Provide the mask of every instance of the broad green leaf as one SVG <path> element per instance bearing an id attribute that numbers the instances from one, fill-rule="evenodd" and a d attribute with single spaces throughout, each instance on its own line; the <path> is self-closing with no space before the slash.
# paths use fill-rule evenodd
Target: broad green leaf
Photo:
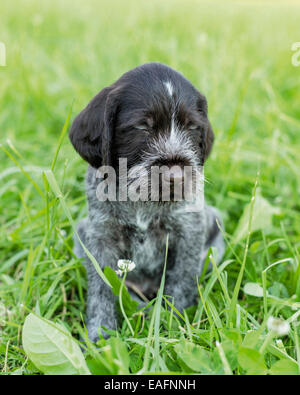
<path id="1" fill-rule="evenodd" d="M 260 285 L 260 284 L 252 282 L 249 282 L 245 284 L 244 288 L 244 292 L 245 294 L 257 297 L 263 297 L 263 289 Z"/>
<path id="2" fill-rule="evenodd" d="M 240 347 L 238 355 L 238 361 L 241 367 L 249 374 L 253 375 L 260 374 L 262 375 L 267 373 L 267 368 L 262 355 L 256 350 L 251 348 L 245 347 Z"/>
<path id="3" fill-rule="evenodd" d="M 214 367 L 209 352 L 203 348 L 187 341 L 182 341 L 177 344 L 174 348 L 179 358 L 193 371 L 203 373 L 214 373 Z"/>
<path id="4" fill-rule="evenodd" d="M 300 374 L 298 364 L 288 359 L 281 359 L 273 364 L 269 371 L 270 374 L 275 375 L 298 375 Z"/>
<path id="5" fill-rule="evenodd" d="M 126 344 L 119 338 L 113 337 L 115 338 L 110 338 L 107 343 L 111 346 L 112 350 L 112 354 L 115 360 L 118 360 L 120 364 L 121 372 L 119 372 L 119 374 L 123 373 L 123 374 L 127 373 L 128 375 L 129 371 L 129 367 L 130 359 L 127 349 Z"/>
<path id="6" fill-rule="evenodd" d="M 262 342 L 260 339 L 261 334 L 261 330 L 250 330 L 252 331 L 248 331 L 245 336 L 243 342 L 243 346 L 245 347 L 254 349 L 255 348 Z"/>
<path id="7" fill-rule="evenodd" d="M 230 340 L 235 344 L 239 346 L 242 340 L 241 333 L 238 329 L 228 329 L 224 328 L 220 331 L 219 332 L 223 340 L 222 342 L 222 344 L 224 340 Z"/>
<path id="8" fill-rule="evenodd" d="M 122 294 L 122 298 L 124 309 L 127 315 L 131 316 L 135 313 L 139 304 L 138 302 L 132 299 L 125 285 L 123 288 Z M 112 288 L 113 294 L 117 296 L 119 296 L 120 286 L 121 286 L 121 282 L 119 278 L 113 269 L 108 266 L 104 268 L 104 273 Z"/>
<path id="9" fill-rule="evenodd" d="M 289 293 L 285 285 L 279 282 L 277 282 L 275 281 L 268 289 L 269 294 L 275 296 L 279 298 L 289 298 Z"/>
<path id="10" fill-rule="evenodd" d="M 93 376 L 94 375 L 108 375 L 113 374 L 113 373 L 110 368 L 109 364 L 104 362 L 103 358 L 101 358 L 95 359 L 90 356 L 89 355 L 86 359 L 86 362 L 89 369 Z"/>
<path id="11" fill-rule="evenodd" d="M 238 365 L 238 351 L 239 349 L 238 344 L 233 341 L 230 340 L 226 340 L 222 342 L 222 347 L 228 362 L 232 371 L 236 369 Z M 215 349 L 213 353 L 219 357 L 217 359 L 221 362 L 217 349 Z"/>
<path id="12" fill-rule="evenodd" d="M 107 341 L 105 346 L 101 348 L 101 352 L 99 354 L 96 358 L 89 356 L 87 359 L 87 364 L 89 368 L 93 375 L 110 375 L 125 374 L 129 374 L 129 364 L 130 360 L 126 345 L 123 341 L 119 338 L 112 337 Z"/>
<path id="13" fill-rule="evenodd" d="M 280 214 L 280 210 L 276 207 L 272 206 L 266 199 L 262 197 L 259 190 L 257 191 L 253 208 L 253 213 L 251 231 L 253 232 L 262 229 L 266 230 L 271 227 L 272 223 L 272 218 L 274 214 Z M 244 209 L 242 216 L 241 216 L 238 224 L 233 236 L 233 243 L 237 243 L 245 238 L 248 232 L 248 227 L 250 211 L 250 203 Z"/>
<path id="14" fill-rule="evenodd" d="M 73 374 L 82 375 L 86 375 L 90 374 L 83 355 L 78 345 L 65 328 L 61 325 L 52 323 L 33 314 L 29 314 L 26 319 L 23 328 L 22 336 L 23 346 L 26 354 L 39 370 L 46 374 L 63 375 L 69 375 Z"/>

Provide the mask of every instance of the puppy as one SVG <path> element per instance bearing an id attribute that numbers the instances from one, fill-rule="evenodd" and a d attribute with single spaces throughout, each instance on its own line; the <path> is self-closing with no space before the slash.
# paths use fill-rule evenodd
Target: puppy
<path id="1" fill-rule="evenodd" d="M 89 163 L 86 180 L 89 215 L 79 224 L 78 232 L 82 241 L 103 269 L 106 265 L 116 270 L 118 259 L 129 259 L 135 262 L 136 268 L 126 276 L 129 282 L 135 284 L 144 295 L 152 298 L 159 285 L 164 263 L 166 239 L 169 234 L 165 294 L 174 297 L 176 307 L 181 311 L 197 301 L 196 279 L 201 273 L 208 248 L 214 245 L 218 250 L 218 260 L 222 258 L 224 251 L 224 242 L 217 223 L 221 223 L 217 210 L 205 204 L 199 196 L 203 196 L 203 185 L 195 189 L 189 200 L 185 198 L 186 191 L 203 178 L 203 166 L 211 150 L 214 136 L 207 114 L 207 103 L 205 98 L 184 76 L 167 66 L 157 63 L 150 63 L 138 67 L 126 73 L 112 85 L 101 90 L 75 119 L 69 133 L 70 139 L 77 152 Z M 88 277 L 87 316 L 87 328 L 90 339 L 96 342 L 100 325 L 115 330 L 117 320 L 114 297 L 110 288 L 100 278 L 78 242 L 75 239 L 75 254 L 84 259 Z M 170 199 L 165 199 L 162 190 L 162 180 L 166 180 Z M 156 185 L 150 175 L 152 168 L 160 168 Z M 183 199 L 177 199 L 174 190 L 184 184 Z M 113 170 L 113 176 L 104 176 L 99 169 Z M 113 192 L 108 200 L 103 181 Z M 134 187 L 134 198 L 128 199 L 130 185 Z M 185 167 L 192 168 L 192 176 L 186 176 Z M 125 182 L 123 173 L 125 164 L 128 172 Z M 135 198 L 142 188 L 144 193 L 140 199 Z"/>

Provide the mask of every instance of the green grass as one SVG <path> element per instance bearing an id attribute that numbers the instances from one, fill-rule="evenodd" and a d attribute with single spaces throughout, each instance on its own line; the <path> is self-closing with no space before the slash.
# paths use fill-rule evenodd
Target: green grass
<path id="1" fill-rule="evenodd" d="M 0 67 L 0 200 L 0 372 L 34 374 L 38 371 L 23 351 L 21 335 L 25 318 L 30 310 L 53 322 L 63 323 L 77 340 L 84 335 L 83 324 L 87 284 L 83 268 L 72 252 L 72 230 L 67 210 L 75 222 L 86 215 L 84 180 L 86 165 L 75 152 L 61 131 L 72 106 L 71 120 L 102 87 L 110 84 L 124 72 L 147 61 L 160 61 L 180 70 L 207 96 L 210 117 L 216 136 L 213 152 L 206 166 L 206 200 L 222 211 L 226 228 L 227 252 L 221 264 L 198 281 L 199 305 L 189 309 L 181 318 L 165 306 L 174 302 L 160 294 L 149 313 L 133 311 L 131 301 L 125 298 L 123 304 L 128 320 L 123 319 L 119 330 L 108 340 L 101 339 L 97 348 L 87 342 L 85 357 L 96 370 L 111 373 L 150 371 L 196 373 L 271 373 L 277 371 L 300 372 L 299 320 L 300 298 L 300 199 L 299 153 L 300 145 L 300 69 L 291 65 L 291 44 L 299 40 L 300 8 L 295 1 L 229 2 L 119 0 L 115 1 L 14 1 L 1 3 L 0 42 L 5 42 L 7 50 L 7 67 Z M 290 333 L 278 340 L 268 331 L 266 323 L 270 314 L 290 322 Z M 42 172 L 51 169 L 63 195 L 63 199 L 56 196 Z M 243 291 L 246 283 L 256 283 L 262 296 L 254 296 Z M 255 202 L 247 207 L 255 194 Z M 128 327 L 129 320 L 134 333 Z"/>

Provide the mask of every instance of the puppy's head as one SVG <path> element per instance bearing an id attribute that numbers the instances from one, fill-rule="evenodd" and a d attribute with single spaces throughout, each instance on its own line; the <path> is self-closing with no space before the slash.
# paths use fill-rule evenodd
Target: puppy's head
<path id="1" fill-rule="evenodd" d="M 164 65 L 157 63 L 149 63 L 134 69 L 124 74 L 117 82 L 101 91 L 75 119 L 70 131 L 70 139 L 78 153 L 93 167 L 112 166 L 117 169 L 119 158 L 126 158 L 129 171 L 142 167 L 148 171 L 153 166 L 165 166 L 169 168 L 175 166 L 178 170 L 171 176 L 175 179 L 181 177 L 180 169 L 186 166 L 202 166 L 209 154 L 213 143 L 214 137 L 207 115 L 207 103 L 205 97 L 186 79 L 179 73 Z"/>

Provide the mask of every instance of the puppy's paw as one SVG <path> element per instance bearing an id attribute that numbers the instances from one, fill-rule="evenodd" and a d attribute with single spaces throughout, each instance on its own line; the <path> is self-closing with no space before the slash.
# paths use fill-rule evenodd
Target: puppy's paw
<path id="1" fill-rule="evenodd" d="M 88 320 L 87 325 L 86 324 L 88 335 L 90 340 L 95 343 L 99 340 L 99 335 L 100 333 L 103 337 L 105 339 L 109 338 L 110 335 L 101 327 L 107 328 L 109 330 L 116 330 L 117 324 L 116 318 L 112 316 L 110 320 L 109 317 L 101 317 L 101 319 L 92 319 Z"/>
<path id="2" fill-rule="evenodd" d="M 94 343 L 96 343 L 99 339 L 99 334 L 100 332 L 104 339 L 108 339 L 110 335 L 101 328 L 97 326 L 89 325 L 87 325 L 87 329 L 89 340 Z"/>

